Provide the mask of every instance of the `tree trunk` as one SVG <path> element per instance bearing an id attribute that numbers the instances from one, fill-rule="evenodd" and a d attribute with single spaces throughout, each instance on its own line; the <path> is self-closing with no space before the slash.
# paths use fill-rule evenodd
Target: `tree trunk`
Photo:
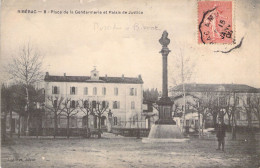
<path id="1" fill-rule="evenodd" d="M 202 136 L 203 134 L 204 128 L 204 124 L 205 120 L 203 116 L 202 119 Z"/>
<path id="2" fill-rule="evenodd" d="M 29 136 L 29 123 L 30 117 L 28 113 L 27 117 L 26 130 L 26 136 Z"/>
<path id="3" fill-rule="evenodd" d="M 214 129 L 216 127 L 217 119 L 217 112 L 215 111 L 213 111 L 213 123 Z"/>
<path id="4" fill-rule="evenodd" d="M 86 118 L 86 128 L 88 131 L 89 123 L 89 115 L 87 111 Z"/>
<path id="5" fill-rule="evenodd" d="M 21 114 L 19 112 L 19 116 L 18 123 L 19 123 L 18 128 L 18 138 L 20 138 L 21 130 L 20 131 L 21 127 L 20 125 L 21 123 Z"/>
<path id="6" fill-rule="evenodd" d="M 37 114 L 36 121 L 37 121 L 36 126 L 36 136 L 38 139 L 39 133 L 39 116 Z"/>
<path id="7" fill-rule="evenodd" d="M 69 118 L 71 117 L 67 116 L 67 137 L 68 139 L 70 135 L 69 134 L 69 127 L 70 129 L 69 124 Z"/>
<path id="8" fill-rule="evenodd" d="M 27 114 L 28 115 L 27 119 L 27 123 L 25 124 L 27 124 L 26 131 L 26 136 L 29 136 L 29 120 L 30 116 L 29 109 L 29 94 L 28 87 L 26 87 L 26 100 Z"/>
<path id="9" fill-rule="evenodd" d="M 55 138 L 56 138 L 58 126 L 57 121 L 57 112 L 55 112 L 54 115 L 54 136 L 53 134 L 55 140 Z"/>
<path id="10" fill-rule="evenodd" d="M 6 141 L 6 122 L 7 116 L 6 112 L 4 112 L 4 116 L 2 121 L 1 124 L 1 128 L 2 138 L 3 142 Z"/>
<path id="11" fill-rule="evenodd" d="M 10 138 L 12 138 L 13 125 L 12 124 L 12 110 L 10 110 L 10 117 L 9 121 L 10 127 Z"/>
<path id="12" fill-rule="evenodd" d="M 248 126 L 249 132 L 248 130 L 249 135 L 248 135 L 250 140 L 255 140 L 254 131 L 253 133 L 252 119 L 251 111 L 248 111 L 247 116 L 248 114 Z"/>
<path id="13" fill-rule="evenodd" d="M 231 115 L 228 115 L 228 123 L 230 129 L 231 126 Z"/>
<path id="14" fill-rule="evenodd" d="M 101 138 L 101 116 L 98 117 L 98 123 L 99 121 L 98 126 L 98 138 Z"/>
<path id="15" fill-rule="evenodd" d="M 201 131 L 200 126 L 201 128 L 200 124 L 201 126 L 200 119 L 200 112 L 198 110 L 198 127 L 199 135 L 199 139 L 201 136 Z"/>
<path id="16" fill-rule="evenodd" d="M 232 119 L 232 140 L 235 140 L 236 138 L 236 123 L 234 114 L 233 112 Z"/>

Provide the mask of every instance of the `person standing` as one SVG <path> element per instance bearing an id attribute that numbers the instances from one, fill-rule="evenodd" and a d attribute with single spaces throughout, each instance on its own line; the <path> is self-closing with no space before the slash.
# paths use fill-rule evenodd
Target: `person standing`
<path id="1" fill-rule="evenodd" d="M 216 131 L 216 136 L 218 140 L 218 146 L 217 150 L 220 150 L 222 146 L 222 151 L 224 151 L 225 141 L 225 125 L 223 119 L 220 119 L 218 122 L 217 128 Z"/>

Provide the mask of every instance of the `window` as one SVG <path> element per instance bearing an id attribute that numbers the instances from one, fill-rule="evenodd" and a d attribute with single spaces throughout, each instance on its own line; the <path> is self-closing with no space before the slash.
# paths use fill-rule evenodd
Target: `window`
<path id="1" fill-rule="evenodd" d="M 133 100 L 131 103 L 131 109 L 135 109 L 135 102 Z"/>
<path id="2" fill-rule="evenodd" d="M 108 102 L 106 101 L 102 101 L 102 108 L 107 108 L 108 106 Z"/>
<path id="3" fill-rule="evenodd" d="M 134 94 L 134 88 L 130 88 L 130 96 L 133 96 Z"/>
<path id="4" fill-rule="evenodd" d="M 93 89 L 93 95 L 97 95 L 97 88 L 95 86 Z"/>
<path id="5" fill-rule="evenodd" d="M 136 96 L 137 94 L 137 89 L 135 88 L 130 88 L 130 95 L 132 96 Z"/>
<path id="6" fill-rule="evenodd" d="M 88 95 L 88 87 L 85 87 L 84 90 L 84 95 Z"/>
<path id="7" fill-rule="evenodd" d="M 102 89 L 102 94 L 105 95 L 106 95 L 106 88 L 104 86 Z"/>
<path id="8" fill-rule="evenodd" d="M 219 99 L 219 103 L 222 107 L 223 106 L 227 105 L 227 101 L 225 97 L 220 97 Z"/>
<path id="9" fill-rule="evenodd" d="M 117 125 L 117 117 L 114 117 L 114 125 Z"/>
<path id="10" fill-rule="evenodd" d="M 71 95 L 75 95 L 76 93 L 76 86 L 75 88 L 74 86 L 70 88 L 70 93 Z"/>
<path id="11" fill-rule="evenodd" d="M 235 101 L 236 105 L 239 105 L 239 97 L 236 97 L 236 103 Z"/>
<path id="12" fill-rule="evenodd" d="M 53 103 L 53 107 L 56 108 L 57 108 L 57 100 L 54 100 Z"/>
<path id="13" fill-rule="evenodd" d="M 186 126 L 189 126 L 189 120 L 186 120 Z"/>
<path id="14" fill-rule="evenodd" d="M 116 88 L 118 87 L 114 88 L 114 95 L 116 95 L 117 97 L 118 93 L 118 88 Z"/>
<path id="15" fill-rule="evenodd" d="M 250 103 L 250 97 L 247 97 L 247 105 L 251 104 Z"/>
<path id="16" fill-rule="evenodd" d="M 76 107 L 76 103 L 73 99 L 70 103 L 70 107 L 73 108 L 75 108 Z"/>
<path id="17" fill-rule="evenodd" d="M 240 111 L 237 111 L 236 114 L 236 120 L 240 120 Z"/>
<path id="18" fill-rule="evenodd" d="M 52 94 L 59 94 L 59 88 L 57 86 L 53 86 L 52 89 Z"/>
<path id="19" fill-rule="evenodd" d="M 87 100 L 85 100 L 84 103 L 84 108 L 88 108 L 89 106 L 89 104 Z"/>
<path id="20" fill-rule="evenodd" d="M 92 101 L 92 108 L 96 108 L 96 101 Z"/>
<path id="21" fill-rule="evenodd" d="M 75 116 L 71 116 L 70 121 L 70 126 L 73 127 L 77 127 L 77 118 Z"/>
<path id="22" fill-rule="evenodd" d="M 114 101 L 113 104 L 113 109 L 119 109 L 120 107 L 120 102 L 118 101 Z"/>

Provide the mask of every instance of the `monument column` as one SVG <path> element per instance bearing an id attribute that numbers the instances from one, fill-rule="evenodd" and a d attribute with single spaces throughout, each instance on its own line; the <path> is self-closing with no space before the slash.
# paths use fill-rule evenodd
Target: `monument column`
<path id="1" fill-rule="evenodd" d="M 156 124 L 152 126 L 148 136 L 148 138 L 142 140 L 142 142 L 146 143 L 153 142 L 183 142 L 187 140 L 188 139 L 183 138 L 183 136 L 181 132 L 179 127 L 178 127 L 173 119 L 172 112 L 172 108 L 173 102 L 168 96 L 168 85 L 167 58 L 170 51 L 167 46 L 169 45 L 170 41 L 170 39 L 168 39 L 168 32 L 164 31 L 159 41 L 162 46 L 162 48 L 160 52 L 162 55 L 162 86 L 162 96 L 159 101 L 156 102 L 158 106 L 159 115 L 159 119 L 154 123 Z"/>
<path id="2" fill-rule="evenodd" d="M 168 77 L 167 62 L 167 58 L 170 51 L 168 47 L 169 43 L 170 43 L 170 39 L 168 39 L 168 33 L 165 31 L 164 31 L 159 41 L 162 46 L 162 48 L 160 52 L 162 55 L 162 95 L 161 99 L 157 102 L 159 109 L 159 118 L 155 123 L 155 124 L 159 124 L 174 125 L 175 123 L 172 118 L 172 107 L 173 103 L 169 97 L 168 96 Z"/>

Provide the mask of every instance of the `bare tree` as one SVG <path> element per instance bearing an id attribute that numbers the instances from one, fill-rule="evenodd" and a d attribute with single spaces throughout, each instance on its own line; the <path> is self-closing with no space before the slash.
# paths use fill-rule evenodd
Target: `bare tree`
<path id="1" fill-rule="evenodd" d="M 56 97 L 52 96 L 48 96 L 50 97 L 47 97 L 48 102 L 46 102 L 45 108 L 49 110 L 52 114 L 53 112 L 54 118 L 54 135 L 53 133 L 54 138 L 56 138 L 58 127 L 58 117 L 63 111 L 65 107 L 64 105 L 62 108 L 62 104 L 64 99 L 63 97 L 54 96 Z"/>
<path id="2" fill-rule="evenodd" d="M 260 97 L 258 97 L 255 95 L 253 96 L 252 97 L 250 102 L 252 109 L 252 110 L 256 117 L 258 121 L 259 127 L 260 129 Z"/>
<path id="3" fill-rule="evenodd" d="M 76 115 L 79 112 L 76 110 L 78 106 L 78 102 L 73 100 L 70 99 L 72 98 L 67 98 L 63 101 L 62 105 L 63 103 L 63 109 L 60 115 L 62 115 L 66 116 L 67 120 L 67 137 L 68 139 L 70 135 L 69 131 L 70 127 L 70 119 L 71 117 Z"/>
<path id="4" fill-rule="evenodd" d="M 14 97 L 13 102 L 14 100 L 13 107 L 15 112 L 18 113 L 19 117 L 18 122 L 18 138 L 20 137 L 21 133 L 21 117 L 24 116 L 25 116 L 25 108 L 26 102 L 24 94 L 25 96 L 25 90 L 23 86 L 19 85 L 15 85 L 11 88 L 14 88 L 12 89 L 14 93 Z"/>
<path id="5" fill-rule="evenodd" d="M 104 101 L 92 101 L 92 106 L 94 110 L 95 111 L 93 111 L 98 118 L 98 138 L 101 138 L 101 120 L 104 113 L 105 113 L 109 106 L 108 102 Z"/>
<path id="6" fill-rule="evenodd" d="M 90 113 L 94 112 L 93 111 L 92 108 L 93 110 L 91 102 L 88 100 L 81 99 L 79 105 L 79 107 L 81 110 L 85 115 L 86 119 L 86 124 L 87 136 L 88 138 L 90 134 L 89 129 L 89 117 Z"/>
<path id="7" fill-rule="evenodd" d="M 246 113 L 248 125 L 249 133 L 248 131 L 249 135 L 249 137 L 252 141 L 253 140 L 255 139 L 253 131 L 252 116 L 254 108 L 254 106 L 252 102 L 253 102 L 252 100 L 252 96 L 248 95 L 246 98 L 246 102 L 244 99 L 243 101 L 243 105 Z"/>
<path id="8" fill-rule="evenodd" d="M 6 141 L 6 121 L 8 112 L 10 114 L 10 118 L 12 118 L 12 114 L 11 116 L 12 110 L 12 105 L 13 101 L 12 96 L 12 91 L 10 87 L 6 87 L 6 86 L 2 84 L 1 91 L 1 112 L 3 115 L 3 119 L 1 123 L 1 127 L 2 139 L 4 141 Z M 10 126 L 12 125 L 10 122 Z"/>
<path id="9" fill-rule="evenodd" d="M 32 47 L 32 46 L 28 41 L 28 44 L 24 45 L 19 51 L 17 56 L 13 57 L 12 61 L 8 66 L 8 71 L 12 78 L 13 79 L 18 82 L 23 84 L 25 88 L 26 92 L 26 107 L 28 116 L 27 119 L 27 128 L 26 132 L 28 136 L 29 131 L 30 111 L 30 102 L 29 87 L 36 83 L 34 82 L 40 81 L 43 77 L 43 75 L 41 71 L 42 67 L 42 56 L 41 56 L 39 51 Z"/>
<path id="10" fill-rule="evenodd" d="M 204 96 L 203 94 L 200 98 L 195 99 L 195 101 L 193 102 L 187 102 L 187 104 L 194 108 L 198 113 L 199 131 L 199 137 L 202 132 L 202 135 L 204 130 L 206 119 L 211 115 L 213 114 L 212 109 L 216 95 L 214 93 L 210 92 L 206 92 Z M 202 117 L 202 123 L 200 123 L 200 117 Z"/>
<path id="11" fill-rule="evenodd" d="M 183 100 L 184 107 L 183 116 L 183 121 L 185 121 L 186 107 L 186 89 L 185 85 L 190 79 L 192 75 L 193 69 L 194 71 L 195 64 L 194 62 L 192 63 L 189 56 L 184 58 L 184 55 L 182 50 L 180 48 L 180 54 L 179 52 L 180 58 L 180 59 L 175 60 L 175 69 L 173 69 L 173 77 L 172 75 L 173 85 L 183 84 L 182 85 L 182 90 L 184 99 Z M 184 124 L 183 125 L 184 127 Z"/>

